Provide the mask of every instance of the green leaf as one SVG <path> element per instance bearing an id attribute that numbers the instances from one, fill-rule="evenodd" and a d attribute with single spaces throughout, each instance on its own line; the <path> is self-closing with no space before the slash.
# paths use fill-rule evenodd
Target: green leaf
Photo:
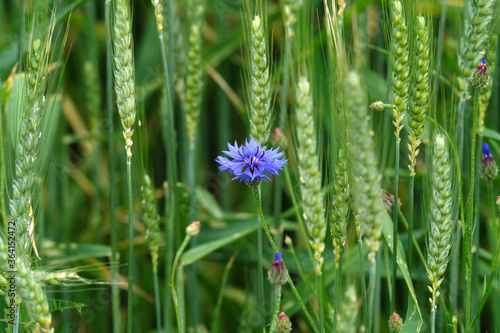
<path id="1" fill-rule="evenodd" d="M 43 252 L 44 256 L 44 261 L 47 265 L 51 265 L 55 266 L 64 265 L 77 261 L 92 258 L 108 257 L 111 256 L 111 249 L 110 247 L 98 244 L 82 244 L 70 243 L 67 249 L 65 245 L 60 243 L 54 243 L 44 238 L 43 244 L 44 248 Z"/>
<path id="2" fill-rule="evenodd" d="M 202 227 L 200 234 L 200 244 L 193 248 L 185 252 L 181 259 L 181 265 L 189 265 L 201 259 L 207 255 L 244 237 L 257 230 L 257 219 L 252 220 L 240 221 L 235 221 L 228 223 L 226 227 L 222 228 L 212 229 L 207 230 Z M 215 240 L 210 241 L 206 241 L 207 238 Z M 204 238 L 206 242 L 203 242 Z"/>
<path id="3" fill-rule="evenodd" d="M 499 133 L 496 131 L 489 129 L 485 127 L 483 129 L 483 137 L 485 137 L 499 141 L 500 141 L 500 133 Z"/>
<path id="4" fill-rule="evenodd" d="M 218 203 L 215 199 L 210 192 L 203 188 L 199 187 L 196 190 L 196 196 L 200 206 L 207 210 L 212 217 L 216 219 L 222 219 L 223 215 L 222 211 Z"/>
<path id="5" fill-rule="evenodd" d="M 423 321 L 418 302 L 408 269 L 404 249 L 400 240 L 399 239 L 397 244 L 398 248 L 397 262 L 400 270 L 406 283 L 411 296 L 408 300 L 409 304 L 404 324 L 401 332 L 420 332 L 423 324 Z M 384 211 L 383 227 L 382 232 L 391 252 L 393 251 L 392 242 L 393 223 L 390 217 L 386 211 Z"/>

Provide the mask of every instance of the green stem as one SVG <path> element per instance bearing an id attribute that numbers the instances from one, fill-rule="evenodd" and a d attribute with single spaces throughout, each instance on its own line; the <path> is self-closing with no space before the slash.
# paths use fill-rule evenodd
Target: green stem
<path id="1" fill-rule="evenodd" d="M 414 245 L 417 252 L 422 262 L 422 263 L 425 267 L 427 270 L 427 265 L 426 260 L 418 244 L 416 237 L 413 235 L 412 237 L 413 241 L 413 245 Z M 405 228 L 408 230 L 409 226 L 409 225 L 400 209 L 399 212 L 399 217 Z"/>
<path id="2" fill-rule="evenodd" d="M 5 166 L 4 151 L 3 128 L 3 113 L 1 109 L 2 104 L 2 100 L 0 95 L 0 203 L 2 219 L 4 224 L 6 224 L 7 218 L 6 211 L 5 195 L 4 191 L 5 187 Z M 0 87 L 1 85 L 1 79 L 0 81 Z"/>
<path id="3" fill-rule="evenodd" d="M 257 276 L 258 290 L 258 303 L 259 309 L 261 316 L 265 318 L 265 309 L 264 305 L 265 301 L 264 289 L 263 266 L 263 255 L 262 232 L 262 228 L 261 224 L 262 222 L 259 214 L 257 217 L 257 236 L 258 258 Z M 260 203 L 260 184 L 258 187 L 254 187 L 254 190 L 258 192 L 257 195 Z M 261 332 L 264 328 L 265 319 L 260 321 L 260 330 Z"/>
<path id="4" fill-rule="evenodd" d="M 325 333 L 325 326 L 324 303 L 323 297 L 324 292 L 323 291 L 324 277 L 322 273 L 321 275 L 317 276 L 318 301 L 319 321 L 319 328 L 321 333 Z"/>
<path id="5" fill-rule="evenodd" d="M 252 186 L 256 203 L 257 208 L 260 218 L 262 225 L 270 243 L 273 248 L 275 252 L 279 252 L 278 248 L 277 248 L 273 239 L 266 224 L 260 200 L 258 187 Z M 319 332 L 303 301 L 294 284 L 288 272 L 287 271 L 288 282 L 298 301 L 304 313 L 315 333 L 319 333 Z"/>
<path id="6" fill-rule="evenodd" d="M 357 231 L 358 235 L 357 236 L 358 249 L 359 255 L 360 277 L 361 283 L 361 291 L 363 307 L 363 314 L 365 325 L 365 327 L 368 327 L 369 319 L 368 312 L 368 308 L 366 292 L 366 285 L 364 267 L 364 260 L 362 246 L 362 238 L 361 233 Z"/>
<path id="7" fill-rule="evenodd" d="M 178 263 L 181 256 L 188 244 L 191 238 L 189 235 L 186 235 L 181 245 L 176 254 L 171 271 L 170 286 L 176 315 L 178 326 L 178 331 L 181 332 L 183 331 L 181 318 L 180 315 L 178 301 L 178 297 L 175 285 L 175 278 L 176 274 L 175 274 Z"/>
<path id="8" fill-rule="evenodd" d="M 169 31 L 169 47 L 170 49 L 168 61 L 167 60 L 167 53 L 165 49 L 164 36 L 163 32 L 159 32 L 158 36 L 161 50 L 161 57 L 164 75 L 164 85 L 167 101 L 167 117 L 168 119 L 166 128 L 161 129 L 165 132 L 166 141 L 167 167 L 166 174 L 169 186 L 166 192 L 165 203 L 166 229 L 167 240 L 166 251 L 166 283 L 168 282 L 168 278 L 171 274 L 170 268 L 172 267 L 171 263 L 174 250 L 174 226 L 177 220 L 176 215 L 178 210 L 173 208 L 177 206 L 177 188 L 176 184 L 177 180 L 176 149 L 176 134 L 174 125 L 175 121 L 174 112 L 173 76 L 170 56 L 171 58 L 174 52 L 171 46 L 171 39 L 170 34 L 173 24 L 166 24 Z M 171 295 L 166 289 L 165 296 L 165 311 L 166 325 L 167 331 L 171 326 L 170 318 L 171 304 Z M 170 13 L 173 9 L 170 8 L 170 0 L 169 3 L 168 11 L 170 19 Z"/>
<path id="9" fill-rule="evenodd" d="M 301 232 L 302 235 L 307 243 L 308 238 L 308 235 L 306 229 L 305 223 L 301 214 L 300 213 L 301 207 L 300 209 L 300 204 L 299 204 L 295 195 L 294 189 L 290 175 L 289 169 L 286 165 L 284 168 L 284 174 L 290 194 L 292 200 L 293 206 L 294 207 Z M 313 261 L 314 261 L 314 257 L 311 248 L 308 246 L 306 246 L 307 252 L 308 250 L 309 258 Z"/>
<path id="10" fill-rule="evenodd" d="M 409 182 L 408 199 L 409 203 L 408 224 L 408 239 L 413 239 L 413 231 L 414 227 L 413 223 L 414 199 L 414 188 L 415 176 L 410 174 Z M 413 243 L 409 241 L 408 246 L 408 253 L 407 257 L 408 271 L 411 278 L 412 267 L 413 249 Z M 396 197 L 395 199 L 394 205 L 397 205 Z M 395 311 L 391 311 L 392 314 Z M 396 250 L 397 245 L 394 249 Z"/>
<path id="11" fill-rule="evenodd" d="M 128 304 L 127 319 L 128 323 L 127 328 L 128 333 L 130 333 L 134 330 L 132 329 L 133 321 L 133 294 L 134 274 L 133 251 L 133 239 L 134 235 L 133 220 L 133 209 L 132 186 L 131 163 L 131 159 L 129 156 L 127 159 L 127 187 L 128 195 L 129 235 L 129 246 L 128 265 L 129 263 L 128 272 Z"/>
<path id="12" fill-rule="evenodd" d="M 494 225 L 496 220 L 497 220 L 496 216 L 495 203 L 494 198 L 493 183 L 492 181 L 488 181 L 487 183 L 489 200 L 490 211 L 492 223 L 493 227 Z"/>
<path id="13" fill-rule="evenodd" d="M 153 272 L 154 282 L 155 302 L 156 313 L 156 317 L 157 333 L 161 333 L 162 332 L 161 327 L 161 310 L 160 295 L 159 291 L 158 274 L 156 268 Z"/>
<path id="14" fill-rule="evenodd" d="M 115 192 L 114 188 L 115 182 L 115 160 L 114 143 L 113 108 L 113 79 L 111 53 L 111 43 L 110 36 L 107 32 L 106 37 L 106 92 L 107 112 L 108 124 L 107 128 L 108 132 L 108 148 L 109 184 L 110 188 L 109 193 L 109 211 L 112 254 L 111 275 L 112 305 L 113 333 L 120 333 L 120 294 L 118 282 L 118 252 L 117 248 L 118 240 L 118 233 L 116 224 L 115 209 Z M 110 14 L 110 2 L 105 0 L 105 21 L 108 32 L 111 30 Z"/>
<path id="15" fill-rule="evenodd" d="M 397 276 L 397 247 L 398 225 L 398 209 L 399 211 L 398 202 L 399 164 L 400 160 L 400 140 L 399 133 L 396 139 L 395 164 L 394 193 L 393 214 L 393 250 L 392 273 L 392 289 L 390 307 L 390 313 L 395 312 L 396 286 Z M 414 225 L 410 224 L 409 235 L 409 239 L 411 239 L 413 226 Z M 409 242 L 408 248 L 409 254 L 407 255 L 411 256 L 411 246 L 412 242 Z"/>
<path id="16" fill-rule="evenodd" d="M 285 43 L 285 49 L 282 68 L 283 70 L 283 77 L 281 99 L 281 105 L 279 117 L 279 128 L 283 133 L 285 132 L 286 122 L 287 104 L 289 80 L 290 69 L 289 62 L 291 45 L 292 41 L 290 38 L 286 38 Z M 280 218 L 282 202 L 281 179 L 280 177 L 275 177 L 274 186 L 274 204 L 275 202 L 274 211 L 274 215 L 275 219 L 274 223 L 277 228 L 277 230 L 281 230 L 282 223 Z M 278 233 L 276 240 L 278 244 L 282 244 L 282 233 Z"/>
<path id="17" fill-rule="evenodd" d="M 216 308 L 215 308 L 210 332 L 217 332 L 219 331 L 218 320 L 220 313 L 221 308 L 224 294 L 225 287 L 229 272 L 233 264 L 237 254 L 236 252 L 230 259 L 227 264 L 223 274 L 221 286 L 218 297 L 217 302 Z"/>
<path id="18" fill-rule="evenodd" d="M 374 255 L 373 258 L 373 262 L 370 263 L 370 270 L 369 291 L 369 310 L 368 308 L 369 314 L 369 322 L 368 320 L 369 325 L 367 327 L 367 332 L 372 332 L 373 313 L 374 305 L 375 288 L 376 278 L 376 255 Z"/>
<path id="19" fill-rule="evenodd" d="M 336 269 L 336 274 L 334 284 L 334 305 L 333 324 L 334 332 L 337 332 L 337 318 L 338 312 L 339 306 L 338 308 L 341 290 L 341 283 L 340 279 L 341 277 L 341 273 L 340 269 L 341 269 L 340 263 L 339 262 L 339 267 L 340 268 Z"/>
<path id="20" fill-rule="evenodd" d="M 316 298 L 317 296 L 317 292 L 309 280 L 309 279 L 304 272 L 299 262 L 294 249 L 293 244 L 289 244 L 289 251 L 292 255 L 292 257 L 296 266 L 302 281 L 304 281 L 309 288 L 309 289 L 313 294 Z"/>
<path id="21" fill-rule="evenodd" d="M 431 333 L 435 333 L 436 310 L 434 306 L 432 304 L 431 306 Z"/>
<path id="22" fill-rule="evenodd" d="M 275 332 L 276 324 L 280 308 L 281 294 L 281 289 L 282 289 L 281 285 L 275 287 L 274 302 L 274 310 L 270 329 L 270 333 L 274 333 Z"/>
<path id="23" fill-rule="evenodd" d="M 466 327 L 470 327 L 471 321 L 470 322 L 471 312 L 472 288 L 472 246 L 474 211 L 474 192 L 476 176 L 475 175 L 475 162 L 476 139 L 477 123 L 479 107 L 479 89 L 476 88 L 474 94 L 473 122 L 472 133 L 471 156 L 471 175 L 469 197 L 469 205 L 466 238 L 467 253 L 466 264 L 466 283 L 467 287 L 466 310 Z"/>
<path id="24" fill-rule="evenodd" d="M 492 259 L 490 275 L 486 284 L 486 287 L 480 304 L 471 324 L 467 326 L 467 331 L 472 331 L 473 328 L 479 318 L 488 296 L 492 285 L 492 283 L 495 278 L 497 272 L 496 271 L 498 264 L 498 260 L 500 256 L 500 243 L 497 245 L 495 253 Z"/>

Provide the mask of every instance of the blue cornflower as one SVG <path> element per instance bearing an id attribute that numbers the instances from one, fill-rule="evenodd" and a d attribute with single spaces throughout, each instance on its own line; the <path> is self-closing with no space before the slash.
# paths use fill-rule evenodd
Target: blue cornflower
<path id="1" fill-rule="evenodd" d="M 220 165 L 219 168 L 220 171 L 228 171 L 236 176 L 233 179 L 245 180 L 248 185 L 255 186 L 259 184 L 262 180 L 269 181 L 269 174 L 278 175 L 278 171 L 286 164 L 288 164 L 288 159 L 279 159 L 283 156 L 284 152 L 279 152 L 279 147 L 275 149 L 269 149 L 262 147 L 261 142 L 256 143 L 252 136 L 250 141 L 246 140 L 244 145 L 240 146 L 235 142 L 234 146 L 228 143 L 229 151 L 222 151 L 234 160 L 230 160 L 222 156 L 218 156 L 216 160 Z"/>

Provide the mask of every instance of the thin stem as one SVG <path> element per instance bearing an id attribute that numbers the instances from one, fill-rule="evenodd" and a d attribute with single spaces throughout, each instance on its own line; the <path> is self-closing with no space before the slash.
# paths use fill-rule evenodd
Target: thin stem
<path id="1" fill-rule="evenodd" d="M 176 274 L 175 274 L 178 263 L 181 256 L 188 244 L 191 238 L 189 235 L 186 235 L 181 245 L 176 254 L 173 264 L 171 272 L 170 286 L 177 320 L 179 332 L 182 332 L 182 323 L 180 315 L 178 301 L 178 297 L 175 285 L 175 278 Z"/>
<path id="2" fill-rule="evenodd" d="M 285 46 L 283 62 L 283 77 L 281 97 L 281 105 L 279 117 L 279 129 L 284 133 L 286 125 L 286 120 L 288 91 L 290 70 L 289 62 L 290 56 L 290 52 L 292 40 L 291 38 L 286 38 L 285 42 Z M 275 177 L 274 186 L 274 204 L 275 202 L 274 211 L 274 215 L 275 219 L 274 223 L 277 229 L 277 230 L 281 230 L 282 223 L 280 218 L 282 202 L 281 179 L 280 177 Z M 276 240 L 278 244 L 282 244 L 282 233 L 278 233 Z"/>
<path id="3" fill-rule="evenodd" d="M 363 316 L 365 324 L 365 327 L 368 327 L 369 318 L 368 313 L 368 308 L 366 292 L 366 287 L 364 267 L 364 262 L 361 231 L 360 231 L 358 226 L 356 226 L 357 239 L 359 256 L 360 276 L 361 286 L 361 290 L 363 309 Z"/>
<path id="4" fill-rule="evenodd" d="M 4 153 L 3 130 L 3 112 L 0 112 L 0 203 L 2 219 L 4 224 L 5 224 L 7 220 L 6 211 L 7 213 L 5 202 L 4 188 L 5 184 L 5 164 Z M 0 95 L 0 105 L 2 105 L 2 100 Z M 1 79 L 0 81 L 0 87 L 1 85 Z"/>
<path id="5" fill-rule="evenodd" d="M 325 333 L 325 323 L 324 325 L 325 319 L 324 310 L 323 306 L 324 306 L 323 294 L 324 294 L 323 290 L 323 286 L 324 282 L 323 281 L 324 277 L 322 273 L 321 275 L 317 276 L 318 300 L 319 321 L 319 328 L 321 333 Z"/>
<path id="6" fill-rule="evenodd" d="M 291 194 L 292 203 L 296 213 L 297 219 L 299 221 L 299 225 L 301 232 L 302 235 L 306 241 L 307 243 L 308 235 L 306 229 L 306 227 L 301 214 L 300 213 L 300 205 L 297 200 L 292 183 L 289 170 L 285 165 L 284 170 L 284 174 L 287 184 L 289 190 Z M 309 258 L 313 261 L 314 259 L 313 254 L 311 248 L 307 246 L 306 248 L 308 252 L 309 256 Z"/>
<path id="7" fill-rule="evenodd" d="M 472 328 L 473 330 L 475 324 L 479 318 L 488 296 L 492 285 L 493 280 L 495 279 L 496 271 L 498 264 L 498 260 L 500 256 L 500 243 L 497 245 L 495 253 L 492 259 L 490 276 L 487 282 L 485 290 L 480 304 L 471 324 L 467 326 L 467 331 L 472 331 Z"/>
<path id="8" fill-rule="evenodd" d="M 270 333 L 274 333 L 276 328 L 276 324 L 280 308 L 281 294 L 281 289 L 282 289 L 281 285 L 275 287 L 274 302 L 274 310 L 270 329 Z"/>
<path id="9" fill-rule="evenodd" d="M 229 260 L 224 271 L 221 284 L 221 288 L 218 296 L 216 308 L 215 308 L 210 332 L 218 332 L 219 330 L 218 324 L 218 320 L 220 313 L 221 308 L 224 294 L 224 290 L 228 276 L 230 270 L 233 264 L 237 254 L 236 252 Z"/>
<path id="10" fill-rule="evenodd" d="M 488 181 L 487 184 L 489 200 L 490 211 L 492 223 L 493 227 L 495 225 L 495 221 L 497 220 L 496 216 L 495 203 L 494 198 L 493 183 L 492 181 Z"/>
<path id="11" fill-rule="evenodd" d="M 161 328 L 161 310 L 160 295 L 159 291 L 158 274 L 157 269 L 153 271 L 154 282 L 155 302 L 156 314 L 156 318 L 157 332 L 159 333 L 162 331 Z"/>
<path id="12" fill-rule="evenodd" d="M 315 297 L 317 297 L 317 292 L 309 280 L 309 279 L 304 272 L 299 262 L 294 249 L 293 244 L 290 244 L 288 248 L 289 248 L 289 251 L 291 254 L 298 271 L 301 278 L 307 285 Z"/>
<path id="13" fill-rule="evenodd" d="M 473 119 L 471 153 L 471 175 L 469 197 L 469 206 L 466 237 L 467 254 L 466 263 L 466 283 L 467 287 L 466 310 L 466 327 L 470 327 L 472 291 L 472 271 L 471 267 L 472 259 L 472 246 L 474 207 L 474 192 L 476 176 L 475 175 L 475 162 L 476 139 L 477 123 L 479 108 L 479 89 L 476 88 L 474 95 Z"/>
<path id="14" fill-rule="evenodd" d="M 334 332 L 337 332 L 337 318 L 339 306 L 339 302 L 341 290 L 341 280 L 340 282 L 341 274 L 341 266 L 339 262 L 339 267 L 340 268 L 336 269 L 336 274 L 334 282 L 334 305 L 333 324 Z"/>
<path id="15" fill-rule="evenodd" d="M 118 258 L 117 253 L 118 233 L 116 225 L 115 208 L 115 190 L 113 189 L 115 184 L 115 163 L 114 140 L 113 134 L 114 130 L 113 121 L 113 81 L 111 53 L 111 42 L 109 33 L 106 33 L 106 97 L 108 125 L 108 156 L 109 178 L 109 184 L 110 188 L 109 193 L 109 211 L 112 254 L 111 275 L 112 306 L 113 332 L 120 333 L 120 294 L 118 282 Z M 110 2 L 105 0 L 105 20 L 108 32 L 110 28 Z"/>
<path id="16" fill-rule="evenodd" d="M 394 200 L 392 216 L 393 220 L 393 250 L 392 273 L 392 279 L 393 277 L 390 309 L 390 313 L 395 312 L 396 287 L 397 273 L 397 247 L 398 225 L 398 209 L 399 211 L 398 202 L 399 164 L 400 160 L 400 140 L 399 133 L 396 138 L 395 166 L 394 191 Z M 410 227 L 408 234 L 410 239 L 412 238 L 413 226 L 411 222 Z M 412 242 L 409 242 L 408 248 L 409 254 L 407 255 L 411 256 L 411 246 Z"/>
<path id="17" fill-rule="evenodd" d="M 436 310 L 436 305 L 431 305 L 431 333 L 435 333 L 435 328 Z M 434 304 L 436 299 L 437 298 L 435 298 L 433 293 Z"/>
<path id="18" fill-rule="evenodd" d="M 163 32 L 159 32 L 159 42 L 161 50 L 161 56 L 164 75 L 164 85 L 167 101 L 167 117 L 168 119 L 166 128 L 161 129 L 164 131 L 166 139 L 167 167 L 166 174 L 169 186 L 166 192 L 165 202 L 166 230 L 167 245 L 166 248 L 166 282 L 168 282 L 168 278 L 171 274 L 170 268 L 172 267 L 171 263 L 174 250 L 174 226 L 177 220 L 176 215 L 178 210 L 172 208 L 177 207 L 177 190 L 176 186 L 177 178 L 176 151 L 176 134 L 174 125 L 175 121 L 174 112 L 173 79 L 172 66 L 170 57 L 173 57 L 173 50 L 170 44 L 173 37 L 169 38 L 169 47 L 170 49 L 168 61 L 167 60 Z M 166 290 L 165 297 L 165 309 L 166 327 L 168 330 L 171 326 L 170 319 L 171 304 L 170 293 Z M 170 13 L 173 9 L 169 1 L 168 13 L 170 19 Z M 167 28 L 170 34 L 173 24 L 167 24 Z"/>
<path id="19" fill-rule="evenodd" d="M 133 222 L 133 209 L 132 186 L 131 163 L 131 159 L 129 156 L 127 159 L 127 183 L 128 199 L 129 231 L 129 250 L 128 261 L 129 265 L 128 270 L 128 296 L 127 327 L 127 331 L 130 333 L 134 330 L 132 328 L 133 322 L 133 294 L 134 274 L 133 251 L 133 239 L 134 235 Z"/>
<path id="20" fill-rule="evenodd" d="M 414 199 L 414 188 L 415 176 L 410 174 L 409 183 L 408 198 L 409 202 L 408 225 L 408 239 L 413 239 L 413 221 Z M 407 258 L 408 270 L 411 278 L 412 267 L 413 249 L 413 243 L 409 241 L 408 246 L 408 253 Z M 395 199 L 394 205 L 397 205 L 396 197 Z M 396 251 L 397 246 L 395 244 L 394 250 Z"/>
<path id="21" fill-rule="evenodd" d="M 373 317 L 374 299 L 375 294 L 376 272 L 376 255 L 373 255 L 373 260 L 370 264 L 370 270 L 369 291 L 369 324 L 367 327 L 367 332 L 371 332 L 372 328 Z"/>
<path id="22" fill-rule="evenodd" d="M 255 199 L 256 200 L 256 204 L 262 225 L 270 243 L 273 248 L 275 252 L 279 252 L 272 237 L 266 224 L 260 200 L 258 187 L 252 186 L 253 190 Z M 304 313 L 315 333 L 319 333 L 319 332 L 303 301 L 294 284 L 288 272 L 287 271 L 288 282 L 298 301 Z"/>
<path id="23" fill-rule="evenodd" d="M 257 276 L 258 290 L 258 300 L 259 300 L 258 304 L 261 317 L 264 317 L 264 320 L 260 320 L 260 328 L 261 332 L 264 329 L 265 317 L 265 309 L 264 305 L 265 301 L 264 290 L 263 265 L 263 254 L 262 233 L 261 218 L 259 214 L 257 217 L 257 236 L 258 258 Z M 253 188 L 259 193 L 255 194 L 259 197 L 259 203 L 260 201 L 260 185 Z"/>
<path id="24" fill-rule="evenodd" d="M 425 267 L 427 270 L 427 265 L 426 260 L 418 244 L 416 237 L 413 235 L 412 237 L 413 241 L 413 245 L 414 245 L 417 252 L 422 262 L 422 263 Z M 409 225 L 400 209 L 399 212 L 399 217 L 405 228 L 408 230 L 409 226 Z"/>

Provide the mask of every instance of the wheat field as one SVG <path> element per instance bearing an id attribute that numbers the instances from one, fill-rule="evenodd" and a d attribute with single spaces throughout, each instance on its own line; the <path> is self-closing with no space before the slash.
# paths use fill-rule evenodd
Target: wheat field
<path id="1" fill-rule="evenodd" d="M 0 332 L 177 332 L 181 333 L 254 332 L 284 333 L 295 332 L 500 332 L 500 189 L 496 159 L 500 154 L 500 108 L 497 49 L 500 30 L 500 0 L 39 0 L 5 0 L 0 3 L 0 304 Z"/>

